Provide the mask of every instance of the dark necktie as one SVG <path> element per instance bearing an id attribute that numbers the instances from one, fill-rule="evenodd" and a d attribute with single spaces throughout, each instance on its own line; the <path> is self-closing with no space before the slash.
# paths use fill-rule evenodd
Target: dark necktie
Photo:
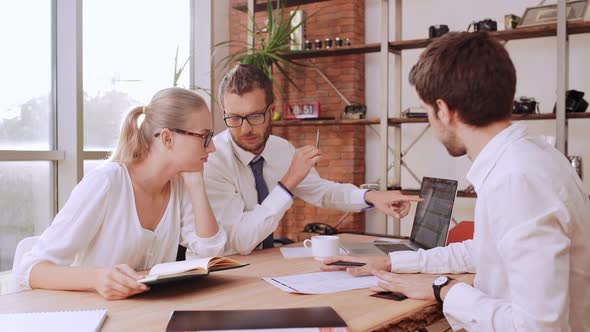
<path id="1" fill-rule="evenodd" d="M 264 158 L 261 156 L 257 156 L 250 162 L 250 166 L 252 170 L 254 177 L 255 181 L 255 185 L 257 193 L 258 203 L 261 204 L 268 195 L 269 193 L 267 185 L 263 177 L 263 170 Z M 270 248 L 274 247 L 273 241 L 274 243 L 273 232 L 267 238 L 263 240 L 262 245 L 262 249 Z"/>

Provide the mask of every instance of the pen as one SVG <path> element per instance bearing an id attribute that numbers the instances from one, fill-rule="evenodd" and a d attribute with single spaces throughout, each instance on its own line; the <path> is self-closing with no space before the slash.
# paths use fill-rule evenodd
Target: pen
<path id="1" fill-rule="evenodd" d="M 316 139 L 316 149 L 319 149 L 320 143 L 320 130 L 318 126 L 317 130 Z M 315 167 L 317 167 L 317 163 L 316 162 Z"/>
<path id="2" fill-rule="evenodd" d="M 316 149 L 319 149 L 320 139 L 320 130 L 318 127 L 316 137 Z"/>

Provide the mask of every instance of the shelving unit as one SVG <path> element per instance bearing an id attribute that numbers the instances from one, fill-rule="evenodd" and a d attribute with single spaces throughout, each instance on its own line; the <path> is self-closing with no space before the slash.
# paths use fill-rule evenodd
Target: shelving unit
<path id="1" fill-rule="evenodd" d="M 524 121 L 547 120 L 552 120 L 556 119 L 556 114 L 550 113 L 539 113 L 533 114 L 512 115 L 512 121 Z M 388 124 L 393 125 L 407 123 L 428 123 L 427 118 L 414 118 L 401 117 L 397 118 L 388 118 Z M 585 113 L 567 113 L 566 116 L 567 119 L 590 119 L 590 113 L 583 112 Z"/>
<path id="2" fill-rule="evenodd" d="M 491 32 L 488 33 L 495 38 L 506 41 L 556 36 L 557 32 L 557 24 L 546 24 L 537 26 L 518 28 L 510 30 L 506 30 Z M 389 43 L 389 47 L 392 52 L 397 52 L 405 50 L 424 48 L 428 46 L 432 41 L 434 39 L 416 39 L 412 40 L 402 40 L 391 42 Z M 590 32 L 590 22 L 586 21 L 580 22 L 567 22 L 567 34 L 571 35 L 575 34 L 588 33 Z"/>
<path id="3" fill-rule="evenodd" d="M 566 0 L 558 0 L 558 23 L 493 32 L 489 32 L 491 36 L 507 42 L 511 40 L 526 39 L 556 36 L 557 66 L 557 107 L 556 114 L 550 113 L 523 115 L 513 115 L 512 119 L 516 121 L 545 120 L 555 120 L 557 139 L 557 148 L 567 156 L 568 119 L 581 119 L 590 118 L 590 113 L 565 113 L 565 93 L 567 89 L 568 55 L 569 44 L 568 35 L 590 33 L 590 22 L 586 21 L 578 22 L 566 22 Z M 396 98 L 397 107 L 395 107 L 393 117 L 388 117 L 387 122 L 394 132 L 394 141 L 392 149 L 386 142 L 382 144 L 381 149 L 387 157 L 389 151 L 393 150 L 393 179 L 389 178 L 389 162 L 383 165 L 381 177 L 389 180 L 388 188 L 401 188 L 401 166 L 408 167 L 403 162 L 403 154 L 401 148 L 401 132 L 403 125 L 410 123 L 427 123 L 427 118 L 401 118 L 401 100 Z M 401 40 L 401 31 L 396 31 L 396 39 L 388 43 L 388 48 L 394 55 L 396 64 L 401 62 L 403 50 L 407 50 L 425 48 L 431 43 L 432 39 Z M 401 96 L 401 68 L 397 67 L 393 74 L 397 89 L 392 93 L 397 96 Z M 401 0 L 395 0 L 396 6 L 396 22 L 401 26 Z M 393 235 L 400 235 L 400 227 L 399 220 L 394 220 Z M 476 197 L 474 192 L 458 191 L 458 197 Z M 426 132 L 424 131 L 409 145 L 412 146 Z M 404 193 L 415 194 L 419 191 L 404 189 Z"/>
<path id="4" fill-rule="evenodd" d="M 293 60 L 337 56 L 354 55 L 371 53 L 375 53 L 380 51 L 381 45 L 376 43 L 359 46 L 348 46 L 336 47 L 328 49 L 317 49 L 297 51 L 291 51 L 284 54 L 286 58 Z"/>
<path id="5" fill-rule="evenodd" d="M 370 119 L 350 120 L 343 120 L 339 119 L 331 120 L 286 120 L 274 121 L 272 122 L 273 126 L 277 127 L 296 126 L 317 126 L 340 125 L 371 125 L 380 123 L 380 118 L 368 118 Z"/>
<path id="6" fill-rule="evenodd" d="M 284 0 L 285 7 L 294 7 L 303 5 L 308 4 L 330 1 L 331 0 Z M 253 11 L 256 12 L 267 11 L 267 3 L 255 3 L 253 7 Z M 248 4 L 244 4 L 242 5 L 238 5 L 232 8 L 239 10 L 243 12 L 248 12 Z M 276 1 L 273 1 L 273 8 L 276 8 Z"/>
<path id="7" fill-rule="evenodd" d="M 390 0 L 381 0 L 381 39 L 380 43 L 317 50 L 289 51 L 285 55 L 292 60 L 374 53 L 380 53 L 380 104 L 381 114 L 379 118 L 358 120 L 328 120 L 306 121 L 286 120 L 273 122 L 273 126 L 301 126 L 356 125 L 378 125 L 381 138 L 382 159 L 380 169 L 381 179 L 388 179 L 380 184 L 382 189 L 400 189 L 402 160 L 401 137 L 402 125 L 416 123 L 427 123 L 427 118 L 409 118 L 401 117 L 401 89 L 402 85 L 401 68 L 402 52 L 406 50 L 426 48 L 434 39 L 424 39 L 402 40 L 402 0 L 391 0 L 395 7 L 395 23 L 393 41 L 389 35 L 389 10 Z M 590 113 L 565 113 L 565 94 L 567 89 L 568 53 L 568 35 L 590 33 L 590 21 L 567 22 L 565 0 L 558 0 L 558 23 L 491 32 L 490 35 L 501 40 L 506 41 L 556 36 L 557 66 L 557 114 L 549 113 L 522 115 L 513 115 L 512 120 L 519 121 L 556 120 L 557 148 L 567 156 L 567 119 L 590 119 Z M 266 11 L 266 3 L 257 4 L 254 0 L 248 0 L 248 6 L 235 6 L 234 8 L 247 12 L 251 15 L 258 11 Z M 285 6 L 289 7 L 331 0 L 289 0 Z M 396 236 L 400 234 L 400 220 L 394 220 L 392 233 L 385 227 L 386 232 Z M 389 168 L 388 151 L 393 151 L 393 178 L 389 182 Z M 476 197 L 474 192 L 459 191 L 458 197 Z M 392 117 L 389 116 L 389 97 L 395 101 Z M 393 74 L 390 78 L 389 55 L 394 57 Z M 401 190 L 405 193 L 417 195 L 417 190 Z M 394 81 L 396 89 L 390 91 L 390 81 Z M 394 141 L 393 145 L 388 144 L 391 137 Z M 387 225 L 387 217 L 384 215 L 384 224 Z M 250 35 L 249 42 L 254 42 Z"/>

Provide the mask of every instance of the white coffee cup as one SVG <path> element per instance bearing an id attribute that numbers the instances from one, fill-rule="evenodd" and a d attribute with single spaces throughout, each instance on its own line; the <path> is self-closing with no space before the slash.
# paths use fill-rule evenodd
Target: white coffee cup
<path id="1" fill-rule="evenodd" d="M 328 257 L 335 256 L 339 255 L 340 243 L 338 236 L 328 235 L 317 235 L 319 236 L 314 236 L 310 239 L 306 239 L 303 243 L 304 247 L 312 249 L 312 254 L 316 260 L 321 260 Z"/>

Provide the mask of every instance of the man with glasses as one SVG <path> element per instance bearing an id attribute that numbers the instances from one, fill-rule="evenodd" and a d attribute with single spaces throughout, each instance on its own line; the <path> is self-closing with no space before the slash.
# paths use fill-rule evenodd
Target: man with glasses
<path id="1" fill-rule="evenodd" d="M 294 195 L 316 206 L 351 211 L 360 211 L 373 205 L 388 214 L 396 217 L 405 216 L 408 212 L 411 201 L 417 201 L 417 197 L 403 195 L 396 191 L 383 192 L 362 190 L 351 184 L 340 184 L 320 178 L 314 167 L 322 155 L 316 147 L 308 146 L 296 149 L 287 141 L 271 134 L 271 112 L 274 99 L 272 83 L 266 75 L 255 66 L 239 64 L 228 72 L 221 82 L 218 94 L 224 114 L 224 121 L 229 128 L 214 138 L 216 153 L 211 156 L 204 172 L 207 190 L 213 210 L 219 223 L 223 225 L 228 235 L 226 254 L 237 253 L 248 254 L 257 247 L 273 248 L 273 234 L 286 211 L 292 205 Z"/>

